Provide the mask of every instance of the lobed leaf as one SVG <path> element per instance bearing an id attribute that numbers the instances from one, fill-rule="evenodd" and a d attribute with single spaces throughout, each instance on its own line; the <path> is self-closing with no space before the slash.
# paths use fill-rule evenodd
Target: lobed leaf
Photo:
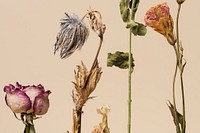
<path id="1" fill-rule="evenodd" d="M 118 67 L 122 69 L 128 69 L 129 67 L 129 53 L 126 53 L 118 51 L 113 54 L 109 53 L 108 52 L 107 65 L 109 67 L 115 66 Z M 134 66 L 134 65 L 133 61 L 135 60 L 133 60 L 132 61 L 132 70 Z M 132 56 L 132 60 L 133 58 Z"/>

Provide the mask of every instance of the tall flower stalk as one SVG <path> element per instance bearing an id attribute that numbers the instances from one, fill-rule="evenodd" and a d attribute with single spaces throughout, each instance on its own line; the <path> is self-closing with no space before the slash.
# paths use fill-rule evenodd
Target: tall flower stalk
<path id="1" fill-rule="evenodd" d="M 129 49 L 127 53 L 117 51 L 114 54 L 108 53 L 108 57 L 107 66 L 112 67 L 112 66 L 116 66 L 122 69 L 128 69 L 128 115 L 127 128 L 127 132 L 130 133 L 131 133 L 131 115 L 132 109 L 131 111 L 132 95 L 132 87 L 131 83 L 132 79 L 131 78 L 133 70 L 134 65 L 133 62 L 132 45 L 132 34 L 136 35 L 135 36 L 139 35 L 140 36 L 144 36 L 146 33 L 146 29 L 144 25 L 140 23 L 135 21 L 135 15 L 139 5 L 140 0 L 121 0 L 120 3 L 120 11 L 122 19 L 126 24 L 126 28 L 129 29 L 129 42 L 128 49 Z"/>
<path id="2" fill-rule="evenodd" d="M 176 20 L 176 37 L 174 34 L 174 30 L 173 32 L 174 27 L 173 24 L 174 26 L 173 20 L 170 14 L 168 5 L 166 3 L 158 4 L 157 6 L 150 8 L 147 12 L 145 16 L 145 21 L 146 25 L 151 27 L 156 31 L 165 36 L 170 45 L 172 46 L 175 52 L 176 58 L 176 62 L 172 86 L 172 91 L 173 105 L 169 100 L 169 104 L 168 106 L 170 110 L 174 120 L 174 123 L 176 127 L 176 132 L 179 133 L 185 133 L 186 131 L 186 125 L 185 106 L 185 102 L 183 78 L 183 73 L 186 63 L 185 59 L 183 57 L 183 49 L 179 36 L 179 19 L 181 7 L 181 4 L 186 0 L 177 0 L 178 6 L 178 8 Z M 182 114 L 178 112 L 176 104 L 176 89 L 175 87 L 178 70 L 179 70 L 180 84 L 182 100 Z"/>
<path id="3" fill-rule="evenodd" d="M 58 51 L 60 48 L 60 55 L 61 59 L 66 58 L 73 54 L 75 50 L 82 47 L 86 40 L 89 35 L 89 30 L 86 26 L 86 25 L 83 21 L 86 17 L 89 21 L 89 23 L 92 30 L 97 34 L 100 39 L 99 47 L 98 47 L 96 55 L 95 55 L 93 63 L 92 63 L 90 71 L 89 72 L 83 62 L 79 65 L 77 67 L 77 71 L 74 71 L 75 75 L 75 82 L 73 82 L 74 86 L 74 88 L 72 92 L 72 98 L 75 105 L 75 107 L 73 110 L 73 125 L 72 132 L 75 133 L 81 133 L 81 130 L 82 112 L 83 107 L 87 101 L 88 100 L 92 98 L 90 95 L 95 89 L 100 79 L 102 73 L 101 68 L 98 63 L 98 58 L 101 48 L 103 41 L 103 36 L 106 28 L 105 24 L 103 24 L 101 15 L 99 11 L 91 10 L 91 9 L 82 17 L 84 18 L 80 19 L 76 15 L 72 14 L 72 15 L 66 13 L 66 17 L 62 23 L 61 21 L 61 29 L 57 36 L 57 40 L 55 44 L 55 46 L 54 53 Z"/>

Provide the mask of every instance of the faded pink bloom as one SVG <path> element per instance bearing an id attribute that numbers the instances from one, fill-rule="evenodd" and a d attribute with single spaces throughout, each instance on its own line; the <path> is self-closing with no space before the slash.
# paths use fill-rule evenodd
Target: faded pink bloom
<path id="1" fill-rule="evenodd" d="M 45 91 L 43 86 L 41 85 L 34 86 L 36 85 L 28 86 L 24 86 L 20 85 L 17 81 L 16 86 L 10 84 L 10 85 L 4 87 L 4 92 L 6 92 L 6 94 L 5 99 L 6 103 L 14 113 L 24 113 L 36 115 L 41 115 L 45 114 L 48 110 L 49 106 L 49 101 L 48 97 L 51 92 L 49 90 Z"/>
<path id="2" fill-rule="evenodd" d="M 156 31 L 165 36 L 168 41 L 171 45 L 174 45 L 176 41 L 173 31 L 174 25 L 173 20 L 170 14 L 170 10 L 167 4 L 168 3 L 162 3 L 150 8 L 145 15 L 144 19 L 145 23 L 145 25 L 151 27 Z"/>

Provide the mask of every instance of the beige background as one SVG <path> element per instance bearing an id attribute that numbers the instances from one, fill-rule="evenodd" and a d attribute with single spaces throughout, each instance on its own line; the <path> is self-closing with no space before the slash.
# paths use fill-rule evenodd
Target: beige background
<path id="1" fill-rule="evenodd" d="M 71 96 L 71 92 L 73 87 L 74 75 L 73 71 L 82 60 L 89 69 L 98 45 L 99 40 L 96 34 L 90 31 L 89 39 L 83 47 L 81 51 L 76 51 L 70 58 L 63 60 L 60 59 L 58 54 L 53 55 L 53 48 L 59 28 L 59 20 L 64 17 L 64 12 L 73 12 L 82 17 L 86 11 L 90 6 L 102 13 L 103 20 L 107 27 L 104 43 L 100 54 L 99 61 L 103 71 L 101 79 L 96 89 L 92 95 L 97 97 L 93 100 L 88 101 L 84 108 L 82 133 L 89 133 L 94 125 L 98 124 L 101 118 L 100 115 L 96 115 L 96 109 L 104 104 L 109 104 L 111 108 L 109 116 L 109 126 L 112 133 L 124 133 L 127 129 L 127 71 L 116 68 L 110 68 L 106 67 L 107 52 L 115 52 L 116 50 L 127 51 L 128 47 L 129 32 L 125 29 L 125 25 L 122 21 L 119 12 L 119 0 L 35 0 L 0 0 L 0 59 L 1 63 L 0 76 L 0 132 L 5 133 L 22 133 L 24 126 L 21 122 L 15 119 L 11 111 L 6 105 L 4 101 L 4 93 L 2 90 L 4 86 L 10 83 L 14 84 L 17 81 L 24 85 L 40 83 L 52 91 L 50 98 L 51 105 L 47 114 L 34 122 L 38 133 L 64 133 L 68 130 L 71 131 L 72 119 L 72 111 L 73 105 Z M 164 37 L 148 28 L 148 34 L 144 37 L 133 37 L 133 50 L 136 66 L 133 75 L 132 83 L 133 87 L 132 97 L 133 96 L 132 132 L 137 133 L 172 133 L 176 131 L 168 108 L 166 105 L 167 100 L 172 98 L 172 80 L 175 64 L 175 55 L 173 49 L 167 42 Z M 186 105 L 187 133 L 197 133 L 200 129 L 199 123 L 200 113 L 200 96 L 199 83 L 200 65 L 199 61 L 200 53 L 199 39 L 200 7 L 199 9 L 200 2 L 197 0 L 187 0 L 183 6 L 180 21 L 181 34 L 180 36 L 184 46 L 184 55 L 187 60 L 184 76 L 186 99 Z M 142 0 L 136 18 L 138 21 L 143 22 L 143 17 L 145 13 L 150 7 L 159 3 L 164 2 L 163 0 Z M 177 7 L 175 0 L 171 0 L 167 2 L 171 9 L 171 14 L 175 19 Z M 181 109 L 181 104 L 177 104 L 180 111 Z"/>

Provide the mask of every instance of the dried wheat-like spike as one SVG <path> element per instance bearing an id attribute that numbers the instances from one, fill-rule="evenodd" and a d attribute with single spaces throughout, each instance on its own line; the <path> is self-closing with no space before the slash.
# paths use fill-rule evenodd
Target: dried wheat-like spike
<path id="1" fill-rule="evenodd" d="M 91 9 L 88 10 L 87 18 L 88 16 L 90 26 L 94 31 L 95 32 L 99 35 L 98 36 L 102 38 L 104 33 L 106 29 L 106 28 L 105 24 L 103 24 L 101 15 L 99 11 L 94 11 Z"/>
<path id="2" fill-rule="evenodd" d="M 82 61 L 82 64 L 77 66 L 77 71 L 75 71 L 75 82 L 73 82 L 75 87 L 72 93 L 73 100 L 75 104 L 76 108 L 76 110 L 80 110 L 83 107 L 87 100 L 91 98 L 92 97 L 89 97 L 91 93 L 95 90 L 96 86 L 100 79 L 101 75 L 101 69 L 98 65 L 98 62 L 95 66 L 89 73 L 87 70 L 87 69 L 83 63 Z"/>
<path id="3" fill-rule="evenodd" d="M 75 105 L 75 109 L 73 109 L 73 133 L 81 133 L 81 120 L 82 108 L 89 98 L 90 99 L 94 97 L 90 97 L 90 94 L 95 90 L 96 86 L 100 79 L 101 75 L 101 69 L 98 65 L 98 63 L 88 72 L 86 67 L 85 66 L 83 62 L 79 65 L 77 67 L 77 71 L 75 71 L 75 82 L 73 82 L 74 86 L 74 88 L 72 92 L 72 97 Z"/>

